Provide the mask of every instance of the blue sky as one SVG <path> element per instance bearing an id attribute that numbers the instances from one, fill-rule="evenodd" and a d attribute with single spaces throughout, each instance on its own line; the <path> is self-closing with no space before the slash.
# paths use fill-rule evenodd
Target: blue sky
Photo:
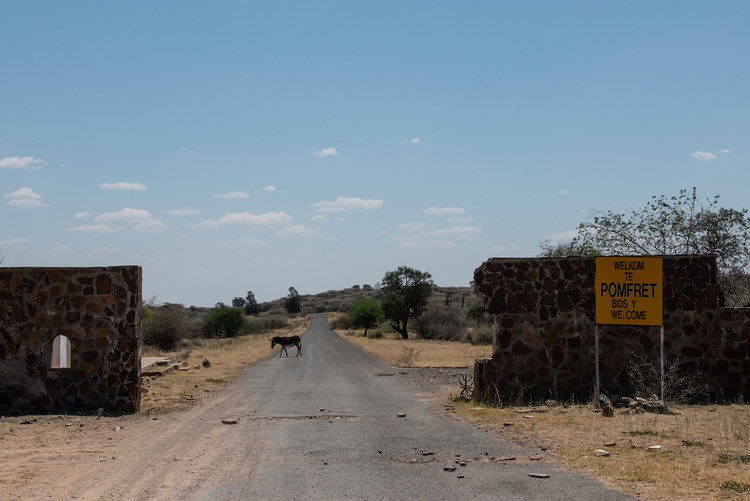
<path id="1" fill-rule="evenodd" d="M 622 211 L 643 206 L 652 195 L 671 195 L 695 186 L 700 196 L 720 195 L 723 207 L 750 207 L 750 63 L 750 2 L 452 1 L 307 2 L 197 1 L 0 1 L 0 248 L 7 266 L 65 266 L 142 265 L 144 272 L 143 297 L 205 307 L 253 291 L 260 302 L 285 296 L 290 285 L 304 295 L 380 281 L 385 272 L 404 265 L 430 272 L 438 286 L 468 286 L 475 268 L 489 257 L 536 256 L 542 240 L 563 238 L 596 210 Z"/>

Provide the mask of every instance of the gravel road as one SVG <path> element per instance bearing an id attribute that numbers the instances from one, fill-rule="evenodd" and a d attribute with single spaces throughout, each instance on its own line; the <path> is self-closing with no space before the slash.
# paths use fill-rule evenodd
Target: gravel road
<path id="1" fill-rule="evenodd" d="M 10 495 L 0 493 L 0 499 L 111 500 L 219 500 L 280 499 L 290 500 L 523 499 L 631 499 L 587 477 L 562 471 L 547 462 L 529 459 L 539 453 L 497 441 L 484 431 L 440 413 L 421 389 L 407 381 L 421 376 L 420 371 L 400 372 L 369 356 L 332 332 L 324 315 L 314 315 L 310 329 L 302 336 L 303 356 L 296 357 L 296 348 L 290 348 L 288 358 L 275 356 L 249 368 L 243 379 L 192 409 L 153 419 L 144 417 L 133 422 L 112 443 L 94 446 L 93 454 L 76 456 L 76 460 L 66 465 L 65 457 L 49 458 L 48 476 L 29 485 L 14 484 Z"/>

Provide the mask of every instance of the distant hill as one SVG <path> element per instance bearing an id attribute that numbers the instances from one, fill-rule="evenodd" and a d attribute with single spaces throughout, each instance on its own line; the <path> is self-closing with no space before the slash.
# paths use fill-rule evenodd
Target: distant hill
<path id="1" fill-rule="evenodd" d="M 371 297 L 378 298 L 379 290 L 367 285 L 356 285 L 352 287 L 340 290 L 331 290 L 312 295 L 300 295 L 301 303 L 302 312 L 346 312 L 353 302 L 363 297 Z M 436 286 L 433 290 L 433 300 L 438 297 L 447 304 L 453 304 L 461 307 L 465 307 L 476 299 L 471 287 L 444 287 Z M 279 308 L 283 309 L 285 304 L 285 297 L 261 304 L 264 310 Z"/>

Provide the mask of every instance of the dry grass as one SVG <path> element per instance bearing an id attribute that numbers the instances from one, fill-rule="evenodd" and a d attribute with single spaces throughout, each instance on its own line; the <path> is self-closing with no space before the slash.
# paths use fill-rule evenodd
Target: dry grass
<path id="1" fill-rule="evenodd" d="M 162 413 L 187 407 L 204 397 L 208 393 L 216 390 L 241 377 L 247 367 L 276 353 L 270 349 L 270 338 L 276 335 L 299 335 L 306 331 L 310 322 L 309 316 L 290 319 L 288 328 L 259 335 L 251 335 L 226 339 L 208 339 L 196 340 L 192 345 L 173 352 L 165 352 L 144 348 L 143 356 L 161 356 L 169 358 L 174 362 L 185 361 L 190 369 L 185 371 L 172 371 L 161 377 L 155 377 L 142 385 L 149 391 L 141 396 L 141 411 L 145 413 Z M 209 368 L 203 368 L 202 363 L 205 358 L 212 364 Z"/>
<path id="2" fill-rule="evenodd" d="M 380 339 L 365 338 L 362 330 L 349 330 L 344 332 L 342 337 L 348 341 L 390 365 L 396 367 L 473 367 L 477 358 L 491 358 L 492 350 L 491 345 L 473 345 L 465 343 L 446 341 L 434 341 L 418 339 L 403 339 L 397 334 L 386 334 Z"/>
<path id="3" fill-rule="evenodd" d="M 553 460 L 568 468 L 585 472 L 602 479 L 605 483 L 643 499 L 750 499 L 750 417 L 747 405 L 710 406 L 672 406 L 668 415 L 615 413 L 614 418 L 605 418 L 590 406 L 576 405 L 534 409 L 534 413 L 521 413 L 518 408 L 489 408 L 466 404 L 459 407 L 463 416 L 490 427 L 504 438 L 548 450 Z M 596 457 L 593 452 L 601 449 L 610 453 L 610 457 Z M 661 450 L 653 451 L 647 447 L 660 444 Z"/>

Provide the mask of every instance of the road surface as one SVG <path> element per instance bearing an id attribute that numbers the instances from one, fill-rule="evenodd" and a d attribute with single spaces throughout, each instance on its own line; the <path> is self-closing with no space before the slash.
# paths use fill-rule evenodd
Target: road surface
<path id="1" fill-rule="evenodd" d="M 333 334 L 324 315 L 314 315 L 310 329 L 302 336 L 303 356 L 296 357 L 296 348 L 289 349 L 289 357 L 274 356 L 249 368 L 244 378 L 223 392 L 188 411 L 142 421 L 126 430 L 128 438 L 94 455 L 88 463 L 72 465 L 63 473 L 50 471 L 50 478 L 31 489 L 20 489 L 12 499 L 98 500 L 240 500 L 263 499 L 306 500 L 390 500 L 495 499 L 514 500 L 589 499 L 614 500 L 630 498 L 582 475 L 565 472 L 544 461 L 528 460 L 536 453 L 501 442 L 469 424 L 437 414 L 419 391 L 403 382 L 398 372 Z M 221 420 L 236 420 L 237 424 L 224 424 Z M 550 475 L 538 479 L 529 474 Z M 512 456 L 517 460 L 499 461 Z"/>

